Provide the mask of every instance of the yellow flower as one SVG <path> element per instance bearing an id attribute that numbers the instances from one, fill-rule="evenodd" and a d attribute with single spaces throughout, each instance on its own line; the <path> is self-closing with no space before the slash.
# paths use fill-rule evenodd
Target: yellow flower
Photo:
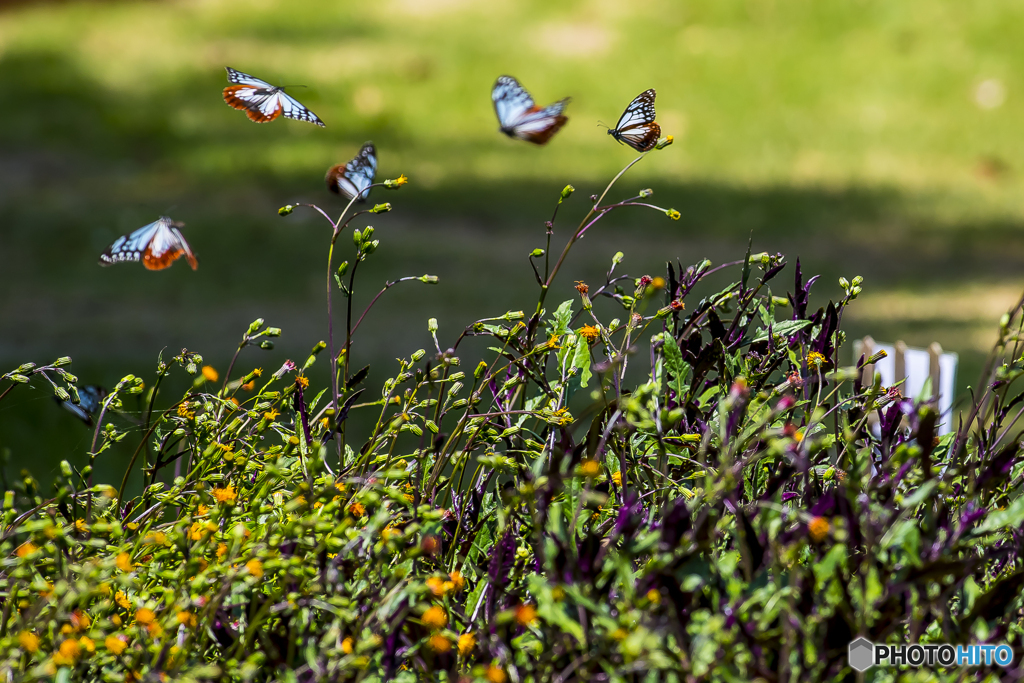
<path id="1" fill-rule="evenodd" d="M 619 627 L 614 630 L 609 636 L 614 640 L 620 642 L 624 641 L 628 636 L 628 634 L 623 628 Z"/>
<path id="2" fill-rule="evenodd" d="M 76 639 L 72 638 L 63 641 L 59 647 L 59 653 L 65 658 L 72 661 L 80 654 L 80 647 L 79 643 Z"/>
<path id="3" fill-rule="evenodd" d="M 598 327 L 587 324 L 582 327 L 579 331 L 579 334 L 585 338 L 589 342 L 594 342 L 600 335 L 600 330 Z"/>
<path id="4" fill-rule="evenodd" d="M 827 358 L 822 354 L 813 350 L 807 355 L 806 360 L 808 366 L 817 368 L 827 363 Z"/>
<path id="5" fill-rule="evenodd" d="M 177 406 L 177 416 L 190 419 L 194 417 L 195 413 L 189 410 L 189 405 L 187 402 L 183 402 Z"/>
<path id="6" fill-rule="evenodd" d="M 620 487 L 622 486 L 622 475 L 621 471 L 612 473 L 611 478 L 616 485 Z"/>
<path id="7" fill-rule="evenodd" d="M 565 590 L 560 586 L 557 585 L 552 588 L 552 598 L 557 602 L 561 602 L 565 597 Z"/>
<path id="8" fill-rule="evenodd" d="M 134 522 L 130 522 L 126 525 L 129 530 L 130 530 L 134 531 L 138 529 L 140 525 L 138 523 Z"/>
<path id="9" fill-rule="evenodd" d="M 442 607 L 435 605 L 426 610 L 421 619 L 423 624 L 428 627 L 435 629 L 443 628 L 447 624 L 448 620 L 447 615 Z"/>
<path id="10" fill-rule="evenodd" d="M 178 623 L 190 629 L 195 628 L 197 621 L 195 615 L 187 611 L 179 611 L 176 616 Z"/>
<path id="11" fill-rule="evenodd" d="M 163 532 L 157 531 L 157 532 L 147 535 L 143 542 L 150 545 L 165 545 L 167 542 L 167 537 Z"/>
<path id="12" fill-rule="evenodd" d="M 664 213 L 673 220 L 679 220 L 681 217 L 681 213 L 674 209 L 669 209 Z"/>
<path id="13" fill-rule="evenodd" d="M 151 610 L 147 608 L 140 608 L 135 615 L 135 620 L 142 625 L 147 625 L 153 623 L 156 617 L 155 613 Z"/>
<path id="14" fill-rule="evenodd" d="M 122 621 L 121 617 L 117 614 L 110 615 L 110 620 L 113 625 L 118 628 L 122 625 Z"/>
<path id="15" fill-rule="evenodd" d="M 95 645 L 94 641 L 84 635 L 78 640 L 80 647 L 89 653 L 93 653 L 95 650 Z"/>
<path id="16" fill-rule="evenodd" d="M 827 538 L 830 528 L 830 524 L 824 517 L 816 516 L 809 521 L 808 526 L 808 533 L 814 543 L 819 543 Z"/>
<path id="17" fill-rule="evenodd" d="M 651 283 L 652 288 L 657 289 L 663 289 L 666 283 L 664 278 L 660 277 L 654 277 Z"/>
<path id="18" fill-rule="evenodd" d="M 202 371 L 202 376 L 208 381 L 215 382 L 219 379 L 219 374 L 216 369 L 211 366 L 203 366 Z"/>
<path id="19" fill-rule="evenodd" d="M 466 581 L 461 572 L 457 570 L 451 572 L 449 576 L 455 592 L 461 592 L 464 588 L 466 584 Z"/>
<path id="20" fill-rule="evenodd" d="M 280 412 L 275 409 L 271 409 L 271 410 L 264 413 L 264 417 L 267 421 L 271 422 L 275 421 L 280 414 Z"/>
<path id="21" fill-rule="evenodd" d="M 88 531 L 88 527 L 84 519 L 80 518 L 75 520 L 74 525 L 75 530 L 80 533 L 85 533 Z"/>
<path id="22" fill-rule="evenodd" d="M 385 185 L 390 189 L 394 189 L 403 186 L 409 182 L 407 177 L 403 173 L 397 179 L 385 181 Z"/>
<path id="23" fill-rule="evenodd" d="M 448 652 L 451 648 L 451 641 L 446 636 L 439 634 L 434 634 L 429 638 L 428 643 L 429 647 L 436 652 L 441 653 Z"/>
<path id="24" fill-rule="evenodd" d="M 347 637 L 342 641 L 341 648 L 345 655 L 352 654 L 354 650 L 354 641 L 352 637 Z"/>
<path id="25" fill-rule="evenodd" d="M 28 653 L 33 654 L 38 651 L 40 641 L 39 637 L 32 633 L 27 631 L 23 631 L 19 633 L 18 639 L 20 647 L 28 652 Z"/>
<path id="26" fill-rule="evenodd" d="M 221 503 L 228 502 L 233 502 L 236 498 L 237 495 L 232 485 L 228 484 L 226 487 L 220 488 L 214 488 L 211 493 L 216 500 Z"/>
<path id="27" fill-rule="evenodd" d="M 518 624 L 522 626 L 529 626 L 536 622 L 537 618 L 537 610 L 532 604 L 521 604 L 516 608 L 515 619 Z"/>
<path id="28" fill-rule="evenodd" d="M 131 608 L 131 603 L 129 599 L 126 594 L 122 591 L 118 591 L 115 595 L 115 602 L 122 608 L 127 610 Z"/>
<path id="29" fill-rule="evenodd" d="M 485 675 L 486 680 L 490 683 L 505 683 L 507 677 L 504 671 L 500 668 L 491 664 L 487 669 Z"/>
<path id="30" fill-rule="evenodd" d="M 425 581 L 428 587 L 434 596 L 442 596 L 446 593 L 445 586 L 445 582 L 441 579 L 437 577 L 430 577 Z"/>
<path id="31" fill-rule="evenodd" d="M 248 561 L 245 566 L 249 573 L 256 578 L 260 578 L 264 572 L 262 563 L 258 559 L 254 558 Z"/>
<path id="32" fill-rule="evenodd" d="M 206 515 L 209 511 L 209 507 L 203 504 L 199 504 L 197 509 L 196 516 L 201 517 Z"/>
<path id="33" fill-rule="evenodd" d="M 122 552 L 117 555 L 115 563 L 119 570 L 126 573 L 132 571 L 133 567 L 130 554 L 126 552 Z"/>
<path id="34" fill-rule="evenodd" d="M 458 641 L 458 651 L 460 655 L 465 656 L 472 652 L 476 644 L 476 636 L 472 633 L 466 633 L 459 636 Z"/>
<path id="35" fill-rule="evenodd" d="M 262 375 L 262 368 L 255 368 L 251 373 L 257 377 L 261 377 Z"/>
<path id="36" fill-rule="evenodd" d="M 365 512 L 365 508 L 362 504 L 358 502 L 353 502 L 348 508 L 348 512 L 355 517 L 361 517 Z"/>
<path id="37" fill-rule="evenodd" d="M 652 604 L 657 605 L 661 603 L 661 597 L 660 592 L 656 589 L 652 589 L 647 592 L 646 597 Z"/>
<path id="38" fill-rule="evenodd" d="M 77 610 L 72 613 L 70 617 L 72 625 L 75 631 L 78 631 L 88 629 L 91 623 L 91 618 L 85 613 L 79 610 Z"/>
<path id="39" fill-rule="evenodd" d="M 104 642 L 106 649 L 116 655 L 121 655 L 127 647 L 127 643 L 120 638 L 113 636 L 108 636 Z"/>
<path id="40" fill-rule="evenodd" d="M 26 542 L 19 546 L 16 552 L 17 557 L 23 558 L 34 553 L 38 550 L 37 546 L 30 542 Z"/>
<path id="41" fill-rule="evenodd" d="M 147 630 L 150 636 L 154 638 L 158 638 L 164 634 L 164 630 L 160 624 L 155 622 L 147 625 Z"/>
<path id="42" fill-rule="evenodd" d="M 294 379 L 296 384 L 304 389 L 309 386 L 309 379 L 303 376 L 298 376 Z"/>
<path id="43" fill-rule="evenodd" d="M 579 473 L 583 476 L 590 478 L 596 477 L 600 474 L 601 468 L 600 464 L 596 460 L 590 459 L 584 459 L 579 466 Z"/>

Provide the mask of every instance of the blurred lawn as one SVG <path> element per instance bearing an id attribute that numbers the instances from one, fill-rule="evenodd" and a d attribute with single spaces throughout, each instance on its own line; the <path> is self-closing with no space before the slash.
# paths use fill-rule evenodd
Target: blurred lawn
<path id="1" fill-rule="evenodd" d="M 824 272 L 819 295 L 835 294 L 838 276 L 865 275 L 867 291 L 848 317 L 852 333 L 923 344 L 935 341 L 962 354 L 961 386 L 973 381 L 999 312 L 1017 298 L 1024 250 L 1020 121 L 1024 119 L 1023 3 L 1009 0 L 969 3 L 779 0 L 618 1 L 481 3 L 464 0 L 389 0 L 373 3 L 252 0 L 192 0 L 177 2 L 74 2 L 14 4 L 0 16 L 0 259 L 0 368 L 71 354 L 82 382 L 111 384 L 124 374 L 150 371 L 159 350 L 195 349 L 223 369 L 244 326 L 259 315 L 286 330 L 276 352 L 243 356 L 243 368 L 304 355 L 327 331 L 323 306 L 326 227 L 309 213 L 279 219 L 276 207 L 301 200 L 341 208 L 323 186 L 323 173 L 372 138 L 381 152 L 380 178 L 408 174 L 410 186 L 373 198 L 392 201 L 397 211 L 372 220 L 384 244 L 367 269 L 361 295 L 368 297 L 387 276 L 437 273 L 441 285 L 404 284 L 387 294 L 379 311 L 364 327 L 361 353 L 368 360 L 388 359 L 429 344 L 425 318 L 438 317 L 448 342 L 473 318 L 531 306 L 534 297 L 526 253 L 543 242 L 543 224 L 565 182 L 578 188 L 555 231 L 557 248 L 599 187 L 634 156 L 595 124 L 613 124 L 628 101 L 644 88 L 657 87 L 659 120 L 678 144 L 645 160 L 624 179 L 622 192 L 651 186 L 656 203 L 683 211 L 681 222 L 641 212 L 618 215 L 592 231 L 571 257 L 553 301 L 569 298 L 573 279 L 599 280 L 613 252 L 623 250 L 629 273 L 662 272 L 665 259 L 739 259 L 751 233 L 755 248 L 802 258 L 805 272 Z M 64 456 L 79 461 L 88 441 L 71 417 L 55 409 L 45 390 L 20 390 L 0 404 L 0 447 L 11 446 L 15 461 L 46 470 Z M 130 266 L 99 269 L 96 257 L 114 238 L 164 213 L 183 221 L 202 264 L 195 274 L 181 264 L 161 274 Z M 542 104 L 570 95 L 570 124 L 542 149 L 498 135 L 488 90 L 502 72 L 516 75 Z M 255 125 L 221 102 L 225 64 L 277 83 L 308 85 L 290 91 L 326 121 L 326 130 L 291 120 Z"/>

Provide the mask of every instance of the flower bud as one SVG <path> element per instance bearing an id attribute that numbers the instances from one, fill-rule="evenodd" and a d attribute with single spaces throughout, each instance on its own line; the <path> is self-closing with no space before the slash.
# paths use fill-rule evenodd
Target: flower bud
<path id="1" fill-rule="evenodd" d="M 392 210 L 392 205 L 389 203 L 384 203 L 380 204 L 376 204 L 370 211 L 370 212 L 375 214 L 388 212 Z"/>
<path id="2" fill-rule="evenodd" d="M 269 337 L 279 337 L 281 334 L 281 328 L 271 327 L 265 331 L 265 335 Z"/>
<path id="3" fill-rule="evenodd" d="M 371 239 L 373 234 L 374 234 L 374 230 L 373 226 L 368 226 L 362 230 L 362 240 L 367 241 Z"/>
<path id="4" fill-rule="evenodd" d="M 362 241 L 362 233 L 358 228 L 353 231 L 353 241 L 354 245 L 358 248 Z"/>
<path id="5" fill-rule="evenodd" d="M 73 363 L 71 357 L 66 357 L 66 356 L 57 359 L 53 364 L 54 367 L 59 367 Z"/>
<path id="6" fill-rule="evenodd" d="M 62 460 L 60 463 L 60 467 L 62 475 L 67 478 L 71 477 L 73 473 L 70 463 L 66 460 Z"/>
<path id="7" fill-rule="evenodd" d="M 23 375 L 15 373 L 11 373 L 13 374 L 6 375 L 5 378 L 17 383 L 29 383 L 29 378 Z"/>
<path id="8" fill-rule="evenodd" d="M 60 387 L 54 387 L 54 391 L 55 395 L 58 399 L 62 401 L 66 401 L 70 400 L 70 396 L 68 392 L 64 388 Z"/>
<path id="9" fill-rule="evenodd" d="M 487 370 L 487 366 L 486 362 L 482 361 L 477 365 L 474 371 L 474 379 L 480 379 Z"/>
<path id="10" fill-rule="evenodd" d="M 681 218 L 681 214 L 679 211 L 670 208 L 664 212 L 667 216 L 673 220 L 678 220 Z"/>
<path id="11" fill-rule="evenodd" d="M 439 280 L 438 276 L 426 274 L 418 278 L 418 280 L 426 284 L 438 284 Z"/>
<path id="12" fill-rule="evenodd" d="M 647 198 L 653 195 L 653 190 L 649 188 L 645 189 L 644 189 L 639 192 L 639 196 L 642 198 Z"/>
<path id="13" fill-rule="evenodd" d="M 260 348 L 266 350 L 272 350 L 274 347 L 274 343 L 269 340 L 263 340 L 260 344 Z"/>
<path id="14" fill-rule="evenodd" d="M 337 275 L 339 278 L 344 277 L 347 272 L 349 265 L 349 261 L 343 261 L 337 270 Z"/>
<path id="15" fill-rule="evenodd" d="M 379 240 L 374 240 L 364 244 L 362 247 L 362 252 L 365 254 L 372 254 L 376 250 L 379 245 Z"/>
<path id="16" fill-rule="evenodd" d="M 412 354 L 410 358 L 411 362 L 415 363 L 419 361 L 423 358 L 425 354 L 425 350 L 419 349 Z"/>
<path id="17" fill-rule="evenodd" d="M 545 250 L 540 248 L 537 248 L 532 251 L 530 255 L 534 258 L 538 258 L 544 255 L 545 254 Z"/>
<path id="18" fill-rule="evenodd" d="M 73 374 L 58 368 L 57 371 L 63 380 L 71 384 L 77 383 L 78 379 L 77 376 L 73 375 Z"/>
<path id="19" fill-rule="evenodd" d="M 524 318 L 524 312 L 520 310 L 521 311 L 510 311 L 505 314 L 502 319 L 507 321 L 520 320 Z"/>
<path id="20" fill-rule="evenodd" d="M 278 212 L 281 217 L 286 216 L 293 212 L 295 207 L 289 204 L 279 208 Z"/>
<path id="21" fill-rule="evenodd" d="M 657 142 L 656 149 L 663 149 L 668 146 L 672 145 L 674 141 L 674 136 L 668 135 Z"/>
<path id="22" fill-rule="evenodd" d="M 258 318 L 251 323 L 248 329 L 248 334 L 251 335 L 258 331 L 262 327 L 264 323 L 264 318 Z"/>
<path id="23" fill-rule="evenodd" d="M 858 275 L 853 278 L 852 283 L 853 286 L 858 286 L 862 284 L 863 282 L 863 277 Z"/>
<path id="24" fill-rule="evenodd" d="M 74 386 L 69 386 L 68 390 L 70 394 L 72 403 L 76 405 L 80 404 L 80 397 L 77 388 Z"/>
<path id="25" fill-rule="evenodd" d="M 27 373 L 36 367 L 36 363 L 29 362 L 23 364 L 19 366 L 15 372 L 20 373 Z"/>
<path id="26" fill-rule="evenodd" d="M 560 194 L 560 203 L 571 196 L 575 189 L 572 185 L 566 185 L 563 189 Z"/>
<path id="27" fill-rule="evenodd" d="M 407 177 L 403 173 L 399 178 L 391 180 L 390 179 L 383 182 L 387 189 L 396 189 L 409 182 Z"/>
<path id="28" fill-rule="evenodd" d="M 428 333 L 435 333 L 438 329 L 438 323 L 436 318 L 429 318 L 428 321 Z"/>

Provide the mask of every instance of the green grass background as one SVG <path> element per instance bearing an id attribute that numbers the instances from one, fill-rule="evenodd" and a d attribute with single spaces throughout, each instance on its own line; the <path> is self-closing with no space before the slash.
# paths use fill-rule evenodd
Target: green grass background
<path id="1" fill-rule="evenodd" d="M 1024 120 L 1024 4 L 1011 0 L 969 3 L 865 0 L 658 0 L 565 2 L 184 0 L 160 2 L 4 3 L 0 14 L 0 368 L 69 354 L 83 383 L 112 384 L 124 374 L 151 372 L 158 351 L 189 347 L 223 370 L 245 325 L 260 316 L 285 330 L 275 352 L 246 351 L 239 367 L 276 367 L 287 357 L 300 359 L 326 334 L 324 273 L 329 232 L 320 218 L 306 212 L 278 218 L 278 206 L 310 200 L 336 212 L 342 204 L 323 187 L 323 173 L 371 138 L 380 150 L 380 177 L 410 176 L 408 187 L 372 197 L 396 205 L 393 213 L 372 217 L 383 245 L 365 270 L 359 301 L 366 301 L 389 276 L 437 274 L 439 286 L 406 283 L 391 291 L 364 327 L 356 352 L 367 361 L 382 361 L 429 345 L 425 320 L 436 316 L 448 343 L 474 318 L 530 307 L 536 299 L 526 254 L 543 243 L 543 223 L 566 182 L 578 188 L 555 229 L 557 249 L 600 187 L 634 155 L 603 133 L 633 96 L 647 87 L 658 88 L 658 119 L 677 144 L 644 160 L 620 184 L 623 194 L 651 186 L 656 203 L 682 211 L 678 223 L 654 213 L 623 213 L 596 227 L 572 254 L 550 300 L 570 299 L 572 280 L 600 281 L 612 254 L 623 250 L 627 272 L 660 274 L 666 260 L 739 259 L 751 234 L 755 251 L 781 251 L 823 275 L 818 298 L 836 294 L 838 276 L 864 275 L 866 292 L 847 317 L 851 332 L 922 345 L 935 341 L 962 355 L 960 386 L 972 383 L 1000 312 L 1018 296 L 1024 241 L 1021 125 Z M 27 463 L 45 480 L 63 457 L 80 464 L 90 436 L 41 389 L 19 389 L 0 405 L 0 448 L 10 448 L 9 475 Z M 130 265 L 100 269 L 96 256 L 115 238 L 165 213 L 181 221 L 202 263 L 195 274 L 182 264 L 158 274 Z M 516 75 L 541 103 L 572 95 L 569 124 L 543 149 L 498 134 L 488 90 L 502 72 Z M 277 83 L 307 85 L 291 91 L 327 122 L 326 130 L 292 120 L 255 125 L 221 101 L 225 64 Z M 370 378 L 378 383 L 386 376 L 379 362 Z M 112 471 L 124 454 L 110 455 Z"/>

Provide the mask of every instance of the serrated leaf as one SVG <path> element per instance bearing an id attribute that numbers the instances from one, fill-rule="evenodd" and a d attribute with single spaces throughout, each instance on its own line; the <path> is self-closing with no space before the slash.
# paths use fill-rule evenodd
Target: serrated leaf
<path id="1" fill-rule="evenodd" d="M 811 321 L 805 320 L 788 320 L 774 323 L 772 326 L 772 335 L 789 336 L 811 325 Z M 769 340 L 768 331 L 759 328 L 755 334 L 755 338 L 751 340 L 751 343 L 755 343 Z"/>

